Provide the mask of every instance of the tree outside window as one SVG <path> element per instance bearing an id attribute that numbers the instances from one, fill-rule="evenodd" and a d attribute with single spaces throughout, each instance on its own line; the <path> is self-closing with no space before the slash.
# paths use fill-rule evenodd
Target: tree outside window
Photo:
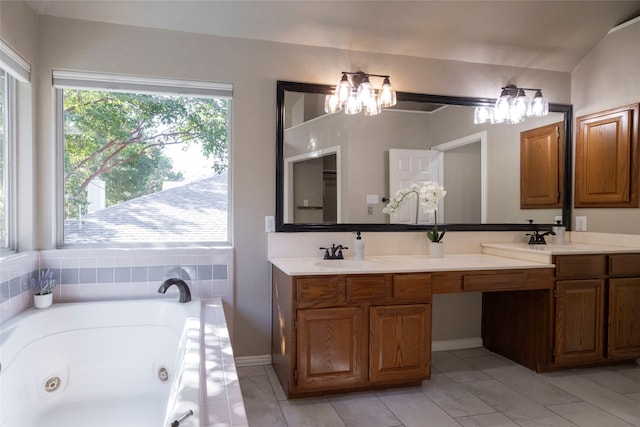
<path id="1" fill-rule="evenodd" d="M 203 98 L 155 94 L 142 94 L 93 90 L 63 89 L 64 125 L 64 193 L 65 243 L 165 241 L 170 240 L 227 241 L 228 218 L 226 201 L 229 140 L 229 100 L 224 98 Z M 215 217 L 220 232 L 211 233 L 211 228 L 195 222 Z M 211 185 L 224 193 L 224 204 L 209 192 Z M 199 182 L 200 189 L 207 191 L 199 196 L 197 190 L 184 189 Z M 189 164 L 186 168 L 176 164 L 178 159 L 186 157 Z M 176 212 L 179 202 L 185 206 L 182 213 Z M 212 178 L 210 187 L 202 180 Z M 98 203 L 92 193 L 99 193 Z M 200 237 L 197 233 L 198 229 L 204 230 Z M 197 165 L 203 166 L 199 172 Z"/>

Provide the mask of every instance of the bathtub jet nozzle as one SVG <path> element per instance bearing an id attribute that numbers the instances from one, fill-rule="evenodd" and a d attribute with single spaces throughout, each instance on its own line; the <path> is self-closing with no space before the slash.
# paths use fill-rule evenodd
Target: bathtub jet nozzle
<path id="1" fill-rule="evenodd" d="M 162 283 L 158 290 L 158 294 L 159 293 L 165 294 L 167 289 L 173 285 L 177 286 L 180 294 L 179 301 L 181 303 L 185 303 L 191 301 L 191 294 L 188 285 L 183 280 L 176 278 L 169 278 Z"/>

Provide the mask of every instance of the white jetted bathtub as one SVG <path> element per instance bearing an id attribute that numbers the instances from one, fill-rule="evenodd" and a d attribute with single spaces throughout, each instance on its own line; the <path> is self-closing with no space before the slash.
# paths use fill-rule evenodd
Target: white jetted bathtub
<path id="1" fill-rule="evenodd" d="M 201 337 L 201 300 L 178 304 L 177 298 L 169 300 L 137 300 L 56 304 L 44 310 L 30 309 L 11 319 L 0 329 L 0 423 L 1 427 L 55 426 L 110 427 L 119 426 L 152 427 L 169 426 L 189 410 L 194 413 L 179 423 L 181 427 L 202 426 L 200 403 L 207 400 L 202 391 L 204 369 L 200 362 L 204 353 Z"/>

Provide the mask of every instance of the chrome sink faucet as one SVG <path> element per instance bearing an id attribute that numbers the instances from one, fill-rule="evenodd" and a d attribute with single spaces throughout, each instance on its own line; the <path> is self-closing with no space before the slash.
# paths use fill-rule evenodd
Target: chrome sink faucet
<path id="1" fill-rule="evenodd" d="M 323 258 L 323 259 L 327 260 L 344 259 L 343 255 L 342 250 L 347 250 L 348 248 L 341 245 L 338 245 L 332 244 L 331 248 L 320 247 L 319 249 L 325 251 Z"/>
<path id="2" fill-rule="evenodd" d="M 163 282 L 158 290 L 158 294 L 159 293 L 165 294 L 167 289 L 173 285 L 177 286 L 180 294 L 179 299 L 179 303 L 185 303 L 191 301 L 191 294 L 188 285 L 182 279 L 174 278 L 169 278 Z"/>

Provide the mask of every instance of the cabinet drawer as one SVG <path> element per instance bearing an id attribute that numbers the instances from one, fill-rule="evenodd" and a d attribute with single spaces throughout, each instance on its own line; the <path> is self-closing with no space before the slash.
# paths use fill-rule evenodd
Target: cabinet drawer
<path id="1" fill-rule="evenodd" d="M 640 276 L 640 254 L 615 254 L 609 256 L 609 274 L 612 276 Z"/>
<path id="2" fill-rule="evenodd" d="M 391 287 L 386 275 L 376 275 L 374 276 L 359 276 L 347 277 L 346 281 L 347 297 L 347 302 L 376 299 L 387 299 L 391 294 Z"/>
<path id="3" fill-rule="evenodd" d="M 571 278 L 595 278 L 606 274 L 606 269 L 607 267 L 605 255 L 564 255 L 554 257 L 554 262 L 556 266 L 556 279 Z"/>
<path id="4" fill-rule="evenodd" d="M 299 307 L 330 306 L 340 305 L 346 303 L 344 280 L 344 276 L 329 276 L 325 277 L 313 277 L 297 279 L 297 301 Z"/>
<path id="5" fill-rule="evenodd" d="M 465 275 L 463 278 L 463 291 L 489 291 L 510 290 L 522 288 L 526 288 L 527 284 L 527 277 L 525 272 L 518 272 L 516 273 L 503 273 L 474 275 Z"/>
<path id="6" fill-rule="evenodd" d="M 430 299 L 431 293 L 431 279 L 430 275 L 424 274 L 403 274 L 399 275 L 394 275 L 392 281 L 392 297 L 395 299 Z"/>

